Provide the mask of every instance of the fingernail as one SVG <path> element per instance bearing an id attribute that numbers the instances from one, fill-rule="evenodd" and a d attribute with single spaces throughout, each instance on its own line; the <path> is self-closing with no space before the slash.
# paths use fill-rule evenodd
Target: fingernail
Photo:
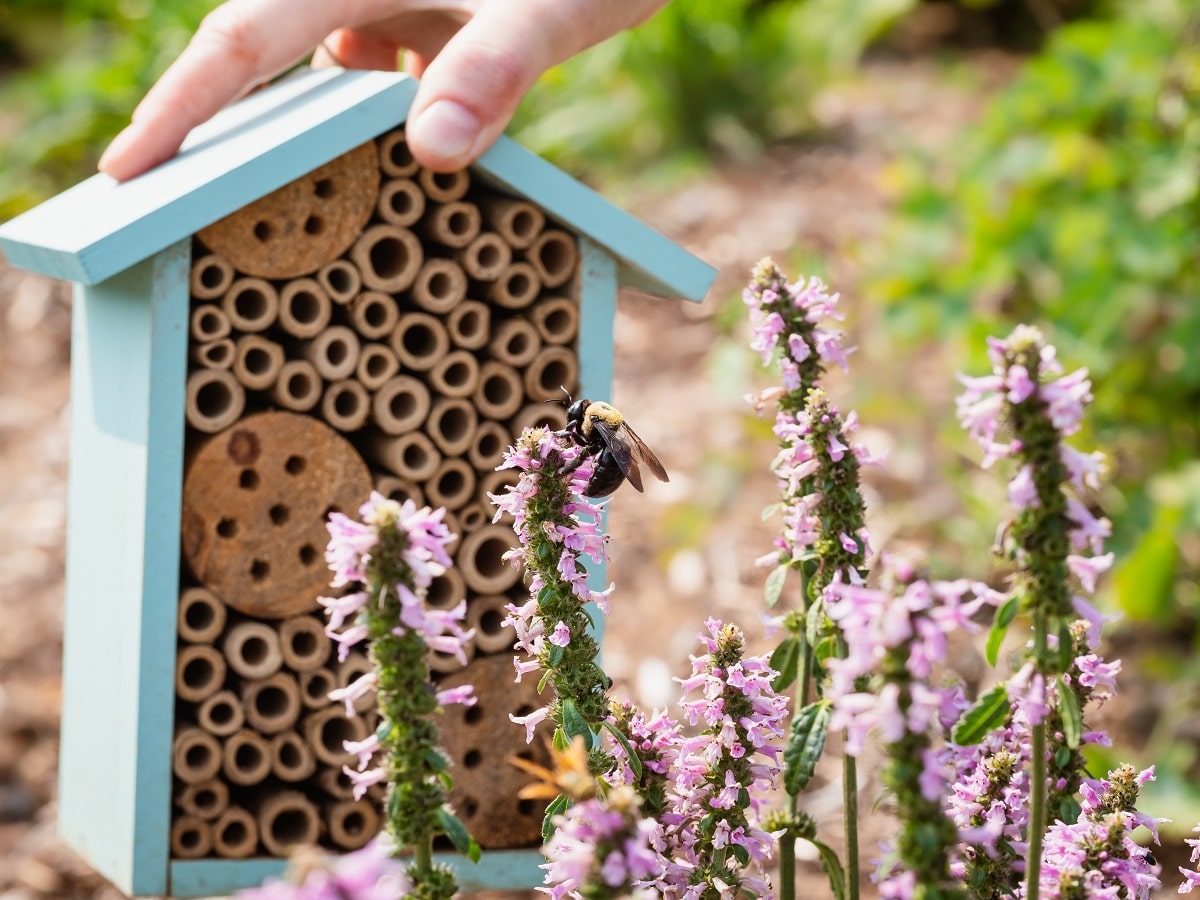
<path id="1" fill-rule="evenodd" d="M 449 162 L 455 162 L 470 154 L 480 134 L 481 124 L 476 116 L 460 104 L 449 100 L 440 100 L 435 102 L 417 117 L 409 126 L 409 139 L 428 153 L 442 158 Z"/>

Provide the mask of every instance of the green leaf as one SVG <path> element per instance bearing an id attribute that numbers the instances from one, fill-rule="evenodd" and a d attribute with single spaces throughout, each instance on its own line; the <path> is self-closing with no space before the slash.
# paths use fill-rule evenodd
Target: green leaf
<path id="1" fill-rule="evenodd" d="M 552 668 L 557 668 L 562 662 L 565 652 L 565 648 L 557 644 L 552 644 L 548 651 L 547 658 L 548 666 Z"/>
<path id="2" fill-rule="evenodd" d="M 823 868 L 828 878 L 833 896 L 837 900 L 845 900 L 845 874 L 836 852 L 823 842 L 815 840 L 809 841 L 818 851 Z"/>
<path id="3" fill-rule="evenodd" d="M 1078 701 L 1078 697 L 1066 681 L 1065 677 L 1060 675 L 1058 679 L 1059 710 L 1062 721 L 1063 735 L 1066 746 L 1072 749 L 1076 749 L 1080 746 L 1083 725 L 1082 720 L 1082 714 Z"/>
<path id="4" fill-rule="evenodd" d="M 744 845 L 733 843 L 729 848 L 731 853 L 742 867 L 747 867 L 750 862 L 750 857 L 748 849 Z"/>
<path id="5" fill-rule="evenodd" d="M 1073 797 L 1068 796 L 1063 799 L 1060 805 L 1060 809 L 1059 816 L 1064 823 L 1069 824 L 1076 824 L 1082 811 L 1080 803 Z"/>
<path id="6" fill-rule="evenodd" d="M 542 825 L 542 840 L 544 844 L 554 835 L 554 826 L 552 820 L 554 816 L 563 814 L 569 808 L 570 804 L 569 798 L 565 795 L 561 794 L 548 804 L 544 817 Z"/>
<path id="7" fill-rule="evenodd" d="M 594 736 L 589 724 L 578 711 L 578 707 L 572 699 L 566 698 L 561 701 L 562 719 L 562 728 L 568 738 L 572 739 L 577 736 L 581 736 L 584 740 L 586 749 L 591 750 L 594 743 Z"/>
<path id="8" fill-rule="evenodd" d="M 1118 606 L 1133 621 L 1169 622 L 1175 611 L 1174 588 L 1179 562 L 1179 530 L 1182 511 L 1177 507 L 1158 506 L 1154 513 L 1154 523 L 1133 548 L 1125 554 L 1114 578 Z"/>
<path id="9" fill-rule="evenodd" d="M 990 665 L 994 667 L 998 659 L 998 655 L 1009 626 L 1017 614 L 1019 607 L 1019 598 L 1015 595 L 1009 597 L 998 610 L 988 634 L 985 650 L 985 657 Z"/>
<path id="10" fill-rule="evenodd" d="M 617 728 L 614 722 L 606 719 L 602 725 L 622 747 L 634 776 L 635 780 L 640 780 L 643 772 L 642 761 L 631 745 L 626 735 Z"/>
<path id="11" fill-rule="evenodd" d="M 1015 618 L 1019 610 L 1019 597 L 1016 595 L 1012 595 L 999 607 L 994 619 L 995 624 L 1002 628 L 1007 628 Z"/>
<path id="12" fill-rule="evenodd" d="M 799 637 L 790 637 L 783 640 L 775 649 L 770 658 L 769 665 L 778 673 L 772 683 L 773 689 L 777 692 L 781 692 L 791 685 L 797 678 L 802 645 Z"/>
<path id="13" fill-rule="evenodd" d="M 438 819 L 440 828 L 457 850 L 465 855 L 473 862 L 479 862 L 481 855 L 481 848 L 471 836 L 466 827 L 458 818 L 445 807 L 440 807 L 438 811 Z"/>
<path id="14" fill-rule="evenodd" d="M 953 728 L 953 741 L 960 746 L 967 746 L 979 743 L 989 732 L 1003 724 L 1011 713 L 1011 707 L 1007 694 L 1005 682 L 995 686 L 981 696 L 971 708 L 964 712 Z"/>
<path id="15" fill-rule="evenodd" d="M 784 589 L 789 568 L 785 566 L 779 566 L 771 571 L 764 583 L 764 592 L 765 602 L 768 608 L 772 608 L 777 605 Z"/>
<path id="16" fill-rule="evenodd" d="M 796 796 L 806 787 L 813 775 L 815 767 L 823 752 L 833 705 L 828 701 L 822 700 L 810 704 L 799 711 L 792 719 L 788 740 L 784 753 L 785 766 L 784 773 L 784 786 L 789 796 Z"/>

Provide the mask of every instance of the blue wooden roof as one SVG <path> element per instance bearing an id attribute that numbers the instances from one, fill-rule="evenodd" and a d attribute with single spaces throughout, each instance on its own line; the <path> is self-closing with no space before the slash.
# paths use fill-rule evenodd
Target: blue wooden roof
<path id="1" fill-rule="evenodd" d="M 72 281 L 93 284 L 114 275 L 404 121 L 417 85 L 416 79 L 398 73 L 325 69 L 302 71 L 226 108 L 211 120 L 193 130 L 177 156 L 144 175 L 121 184 L 100 173 L 0 227 L 0 246 L 11 264 Z M 712 268 L 544 160 L 503 136 L 474 166 L 503 189 L 533 201 L 563 225 L 604 247 L 618 262 L 620 283 L 660 296 L 700 300 L 716 275 Z"/>

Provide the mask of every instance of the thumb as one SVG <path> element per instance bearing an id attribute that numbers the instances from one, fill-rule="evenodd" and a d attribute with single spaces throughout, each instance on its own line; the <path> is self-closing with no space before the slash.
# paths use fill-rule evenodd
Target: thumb
<path id="1" fill-rule="evenodd" d="M 455 34 L 425 68 L 420 87 L 410 109 L 407 127 L 408 145 L 419 162 L 434 171 L 452 171 L 469 165 L 491 146 L 509 122 L 520 100 L 547 68 L 641 20 L 666 0 L 615 3 L 591 0 L 498 0 L 483 4 L 480 11 Z"/>

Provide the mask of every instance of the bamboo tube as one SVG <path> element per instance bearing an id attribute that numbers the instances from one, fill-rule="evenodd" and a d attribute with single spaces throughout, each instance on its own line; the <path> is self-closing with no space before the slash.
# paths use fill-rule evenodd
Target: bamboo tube
<path id="1" fill-rule="evenodd" d="M 512 652 L 516 636 L 514 626 L 503 624 L 508 615 L 505 607 L 512 601 L 506 596 L 498 593 L 490 595 L 474 597 L 468 602 L 466 618 L 467 625 L 475 630 L 475 642 L 478 653 L 489 653 Z"/>
<path id="2" fill-rule="evenodd" d="M 501 594 L 518 581 L 520 572 L 503 556 L 516 545 L 516 538 L 511 528 L 498 524 L 490 524 L 464 537 L 457 555 L 456 564 L 468 587 L 481 594 Z"/>
<path id="3" fill-rule="evenodd" d="M 399 372 L 399 363 L 391 349 L 384 344 L 376 343 L 366 343 L 362 346 L 355 374 L 356 379 L 369 391 L 375 391 Z"/>
<path id="4" fill-rule="evenodd" d="M 525 309 L 538 297 L 541 286 L 534 268 L 527 262 L 515 261 L 505 268 L 495 281 L 490 283 L 485 292 L 487 297 L 497 305 L 510 310 Z"/>
<path id="5" fill-rule="evenodd" d="M 310 778 L 316 771 L 316 760 L 311 749 L 295 731 L 286 731 L 274 736 L 271 741 L 271 769 L 275 776 L 286 782 L 299 782 Z"/>
<path id="6" fill-rule="evenodd" d="M 177 798 L 176 803 L 185 814 L 206 821 L 214 821 L 229 805 L 229 787 L 222 781 L 214 779 L 208 781 L 185 785 Z"/>
<path id="7" fill-rule="evenodd" d="M 340 305 L 348 304 L 361 291 L 362 277 L 356 266 L 347 259 L 334 259 L 320 268 L 316 276 L 318 282 L 330 300 Z"/>
<path id="8" fill-rule="evenodd" d="M 490 307 L 481 301 L 467 299 L 458 304 L 446 317 L 445 326 L 454 345 L 465 350 L 478 350 L 486 345 L 490 336 Z"/>
<path id="9" fill-rule="evenodd" d="M 389 338 L 389 344 L 403 367 L 416 371 L 428 371 L 449 351 L 449 336 L 445 326 L 439 319 L 425 312 L 410 312 L 403 315 Z"/>
<path id="10" fill-rule="evenodd" d="M 221 748 L 216 738 L 199 728 L 187 727 L 176 732 L 173 744 L 173 771 L 176 777 L 188 785 L 208 781 L 215 777 L 221 768 Z"/>
<path id="11" fill-rule="evenodd" d="M 541 284 L 548 288 L 556 288 L 568 282 L 574 273 L 578 257 L 578 252 L 575 237 L 562 229 L 545 229 L 526 251 L 526 258 L 533 267 Z"/>
<path id="12" fill-rule="evenodd" d="M 279 624 L 279 633 L 282 657 L 285 665 L 292 670 L 298 672 L 310 671 L 321 667 L 328 657 L 330 649 L 330 642 L 324 631 L 324 625 L 321 620 L 311 615 L 300 615 L 285 619 Z"/>
<path id="13" fill-rule="evenodd" d="M 412 500 L 415 505 L 419 507 L 425 505 L 425 495 L 419 486 L 414 483 L 395 476 L 381 476 L 376 479 L 375 489 L 385 497 L 402 503 L 407 500 Z"/>
<path id="14" fill-rule="evenodd" d="M 185 392 L 185 414 L 187 423 L 198 431 L 211 434 L 221 431 L 234 423 L 241 416 L 245 406 L 245 391 L 230 372 L 220 369 L 198 369 L 188 375 Z"/>
<path id="15" fill-rule="evenodd" d="M 511 418 L 520 408 L 524 402 L 523 387 L 521 377 L 513 367 L 494 360 L 488 360 L 481 365 L 479 387 L 473 396 L 473 403 L 480 414 L 489 418 L 502 421 Z"/>
<path id="16" fill-rule="evenodd" d="M 408 228 L 418 222 L 424 213 L 426 205 L 426 198 L 418 183 L 409 178 L 393 178 L 385 181 L 380 188 L 377 204 L 377 211 L 380 218 L 387 223 Z"/>
<path id="17" fill-rule="evenodd" d="M 189 358 L 198 365 L 205 368 L 225 370 L 230 368 L 234 359 L 235 347 L 233 340 L 225 338 L 200 344 L 192 344 L 189 350 Z"/>
<path id="18" fill-rule="evenodd" d="M 339 767 L 350 763 L 354 757 L 345 750 L 344 745 L 345 741 L 360 741 L 366 737 L 366 725 L 360 717 L 348 718 L 342 705 L 330 705 L 307 716 L 303 723 L 303 735 L 319 761 L 327 765 Z"/>
<path id="19" fill-rule="evenodd" d="M 337 768 L 322 768 L 317 774 L 317 783 L 322 791 L 334 798 L 344 800 L 353 800 L 353 783 L 344 771 L 339 767 Z"/>
<path id="20" fill-rule="evenodd" d="M 443 675 L 462 671 L 465 665 L 456 655 L 439 651 L 430 650 L 427 654 L 426 661 L 431 672 Z M 476 646 L 473 638 L 462 644 L 462 650 L 468 665 L 476 654 Z"/>
<path id="21" fill-rule="evenodd" d="M 444 204 L 461 199 L 468 192 L 470 185 L 470 175 L 468 170 L 464 169 L 448 173 L 442 172 L 436 172 L 423 168 L 418 171 L 417 179 L 427 197 L 434 202 Z"/>
<path id="22" fill-rule="evenodd" d="M 373 671 L 373 666 L 366 654 L 360 651 L 352 651 L 346 659 L 338 663 L 335 669 L 335 680 L 339 689 L 344 689 L 361 677 Z M 364 713 L 376 708 L 376 692 L 372 690 L 357 698 L 353 703 L 354 710 L 359 713 Z"/>
<path id="23" fill-rule="evenodd" d="M 568 297 L 546 297 L 538 301 L 531 309 L 530 316 L 533 323 L 543 341 L 548 344 L 568 344 L 574 341 L 579 331 L 579 308 L 576 301 Z"/>
<path id="24" fill-rule="evenodd" d="M 312 278 L 300 278 L 291 280 L 285 284 L 280 293 L 279 323 L 283 330 L 294 337 L 302 339 L 311 338 L 319 334 L 329 323 L 332 313 L 331 299 L 318 281 Z"/>
<path id="25" fill-rule="evenodd" d="M 280 407 L 296 412 L 305 412 L 313 408 L 320 401 L 322 394 L 322 380 L 315 367 L 308 360 L 288 359 L 281 368 L 278 379 L 270 390 L 270 396 Z"/>
<path id="26" fill-rule="evenodd" d="M 477 415 L 475 407 L 466 399 L 450 397 L 443 397 L 434 403 L 425 424 L 425 428 L 435 444 L 444 455 L 452 457 L 464 455 L 471 444 L 477 425 Z"/>
<path id="27" fill-rule="evenodd" d="M 526 395 L 533 401 L 544 401 L 561 397 L 563 388 L 572 390 L 577 383 L 579 374 L 578 360 L 574 352 L 568 348 L 559 346 L 544 347 L 525 369 L 523 376 Z"/>
<path id="28" fill-rule="evenodd" d="M 451 568 L 433 578 L 426 594 L 426 605 L 433 609 L 446 610 L 451 609 L 466 598 L 466 586 L 463 578 L 456 568 Z"/>
<path id="29" fill-rule="evenodd" d="M 299 676 L 299 683 L 302 703 L 307 709 L 324 708 L 330 704 L 328 697 L 329 692 L 335 688 L 336 684 L 333 672 L 328 668 L 323 667 L 315 669 L 302 671 Z"/>
<path id="30" fill-rule="evenodd" d="M 494 195 L 481 200 L 480 205 L 485 220 L 513 249 L 523 249 L 530 246 L 544 227 L 545 221 L 544 215 L 538 207 L 526 201 Z"/>
<path id="31" fill-rule="evenodd" d="M 376 391 L 371 403 L 371 413 L 373 421 L 384 434 L 395 436 L 410 432 L 420 427 L 428 417 L 431 403 L 429 390 L 423 382 L 411 376 L 399 375 L 389 380 Z"/>
<path id="32" fill-rule="evenodd" d="M 176 657 L 175 691 L 178 698 L 191 702 L 200 702 L 218 691 L 222 686 L 226 673 L 225 661 L 219 652 L 210 645 L 193 644 L 180 648 Z"/>
<path id="33" fill-rule="evenodd" d="M 271 856 L 285 857 L 297 846 L 315 843 L 320 836 L 320 822 L 315 805 L 298 791 L 285 791 L 265 796 L 260 803 L 257 814 L 260 841 Z"/>
<path id="34" fill-rule="evenodd" d="M 249 390 L 264 390 L 276 383 L 285 360 L 285 355 L 282 346 L 257 334 L 248 334 L 239 338 L 236 343 L 235 357 L 231 372 L 241 385 Z"/>
<path id="35" fill-rule="evenodd" d="M 223 643 L 224 654 L 230 668 L 244 678 L 254 680 L 267 678 L 280 669 L 283 661 L 278 632 L 265 623 L 256 621 L 243 621 L 230 628 Z"/>
<path id="36" fill-rule="evenodd" d="M 482 231 L 469 244 L 455 252 L 454 257 L 470 279 L 477 281 L 493 281 L 500 276 L 512 261 L 512 253 L 510 245 L 495 231 Z"/>
<path id="37" fill-rule="evenodd" d="M 360 849 L 379 833 L 381 824 L 380 813 L 371 801 L 363 800 L 346 800 L 329 805 L 324 812 L 328 826 L 330 839 L 337 848 L 351 851 Z"/>
<path id="38" fill-rule="evenodd" d="M 467 297 L 467 276 L 461 266 L 453 260 L 434 257 L 427 258 L 418 272 L 411 289 L 412 301 L 420 308 L 432 313 L 442 315 L 448 312 Z"/>
<path id="39" fill-rule="evenodd" d="M 388 224 L 377 224 L 365 230 L 351 250 L 351 256 L 359 270 L 364 284 L 369 288 L 394 294 L 409 289 L 423 261 L 422 245 L 416 235 L 407 229 Z"/>
<path id="40" fill-rule="evenodd" d="M 211 825 L 197 817 L 186 815 L 177 817 L 171 824 L 170 837 L 171 859 L 194 859 L 204 857 L 210 853 L 213 845 Z"/>
<path id="41" fill-rule="evenodd" d="M 396 300 L 393 296 L 377 291 L 363 291 L 349 303 L 351 325 L 363 337 L 370 340 L 379 340 L 386 339 L 394 329 L 399 320 L 399 308 Z"/>
<path id="42" fill-rule="evenodd" d="M 272 735 L 291 728 L 299 719 L 302 707 L 298 683 L 293 675 L 280 671 L 264 679 L 246 683 L 242 688 L 241 694 L 247 725 L 265 735 Z"/>
<path id="43" fill-rule="evenodd" d="M 473 467 L 479 471 L 492 471 L 502 462 L 505 450 L 513 441 L 513 433 L 496 421 L 486 420 L 479 423 L 467 452 L 467 457 Z"/>
<path id="44" fill-rule="evenodd" d="M 241 729 L 246 721 L 242 704 L 232 690 L 220 690 L 205 699 L 197 711 L 197 724 L 207 732 L 218 737 L 227 737 Z"/>
<path id="45" fill-rule="evenodd" d="M 202 587 L 189 587 L 182 592 L 178 610 L 178 629 L 180 637 L 186 641 L 197 643 L 210 643 L 218 637 L 226 622 L 227 608 L 214 594 Z"/>
<path id="46" fill-rule="evenodd" d="M 476 483 L 475 471 L 466 460 L 456 457 L 450 457 L 443 460 L 437 471 L 426 482 L 425 489 L 429 504 L 433 507 L 444 507 L 449 510 L 457 510 L 469 503 L 475 495 Z"/>
<path id="47" fill-rule="evenodd" d="M 507 493 L 509 489 L 517 484 L 519 476 L 513 468 L 485 473 L 480 479 L 480 485 L 478 494 L 480 502 L 484 504 L 486 508 L 493 506 L 490 496 L 502 496 Z M 499 521 L 506 523 L 512 521 L 506 513 Z"/>
<path id="48" fill-rule="evenodd" d="M 380 434 L 368 435 L 365 440 L 365 450 L 370 458 L 393 474 L 410 481 L 421 482 L 432 476 L 440 463 L 441 457 L 431 439 L 422 432 L 415 431 L 395 436 Z"/>
<path id="49" fill-rule="evenodd" d="M 466 202 L 449 202 L 439 205 L 428 206 L 418 229 L 426 240 L 453 249 L 461 249 L 469 245 L 481 231 L 481 218 L 478 208 L 473 204 Z"/>
<path id="50" fill-rule="evenodd" d="M 312 364 L 323 379 L 330 381 L 336 381 L 350 377 L 355 371 L 360 350 L 360 342 L 354 331 L 345 326 L 329 326 L 311 340 L 301 342 L 300 349 L 303 356 Z"/>
<path id="51" fill-rule="evenodd" d="M 493 357 L 498 361 L 518 369 L 531 363 L 538 354 L 541 347 L 541 341 L 534 326 L 523 318 L 514 318 L 506 321 L 498 328 L 489 344 L 489 349 Z"/>
<path id="52" fill-rule="evenodd" d="M 234 858 L 238 859 L 250 857 L 256 851 L 258 843 L 258 834 L 256 821 L 249 812 L 239 806 L 230 806 L 213 825 L 213 841 L 216 855 L 223 858 Z"/>
<path id="53" fill-rule="evenodd" d="M 412 155 L 408 147 L 405 132 L 401 129 L 397 129 L 379 138 L 378 142 L 379 150 L 379 166 L 383 174 L 394 177 L 405 177 L 416 175 L 421 167 Z"/>
<path id="54" fill-rule="evenodd" d="M 202 304 L 197 306 L 192 310 L 189 320 L 189 334 L 193 342 L 202 343 L 226 338 L 231 334 L 232 327 L 228 316 L 220 306 L 213 304 Z"/>
<path id="55" fill-rule="evenodd" d="M 222 308 L 228 317 L 232 326 L 239 331 L 248 333 L 263 331 L 274 323 L 278 318 L 279 298 L 276 289 L 270 282 L 258 277 L 243 277 L 234 281 L 223 297 Z"/>
<path id="56" fill-rule="evenodd" d="M 321 416 L 335 429 L 344 433 L 356 431 L 365 424 L 371 409 L 371 399 L 365 387 L 352 377 L 327 384 L 321 403 Z"/>
<path id="57" fill-rule="evenodd" d="M 481 502 L 475 501 L 456 511 L 459 518 L 460 527 L 466 532 L 475 531 L 487 524 L 490 520 L 490 515 Z"/>
<path id="58" fill-rule="evenodd" d="M 259 784 L 270 774 L 271 768 L 270 745 L 267 739 L 251 729 L 242 729 L 224 740 L 221 755 L 221 770 L 229 782 L 238 785 L 246 786 Z"/>
<path id="59" fill-rule="evenodd" d="M 479 363 L 473 354 L 465 350 L 454 350 L 446 354 L 433 368 L 429 374 L 429 383 L 434 392 L 449 397 L 470 397 L 479 386 Z"/>
<path id="60" fill-rule="evenodd" d="M 234 268 L 221 254 L 209 253 L 192 262 L 190 277 L 190 292 L 192 297 L 198 300 L 210 300 L 220 298 L 227 292 L 235 277 Z"/>
<path id="61" fill-rule="evenodd" d="M 519 435 L 528 428 L 545 428 L 552 431 L 557 431 L 566 427 L 567 419 L 566 408 L 561 404 L 543 402 L 526 404 L 511 421 L 511 434 Z"/>

